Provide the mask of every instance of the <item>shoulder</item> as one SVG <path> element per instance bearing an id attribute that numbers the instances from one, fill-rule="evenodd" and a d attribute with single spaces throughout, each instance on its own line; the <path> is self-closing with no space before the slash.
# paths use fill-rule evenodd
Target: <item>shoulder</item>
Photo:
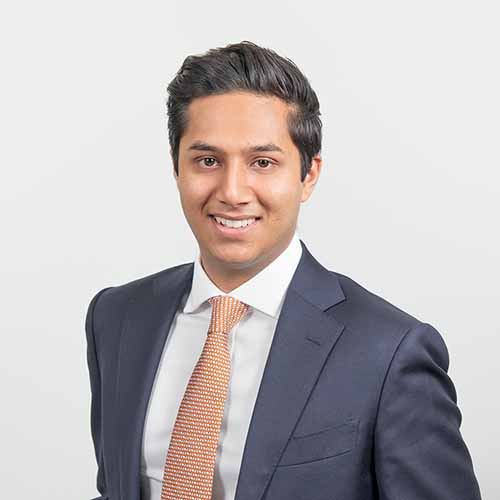
<path id="1" fill-rule="evenodd" d="M 108 315 L 119 314 L 122 309 L 129 303 L 142 294 L 155 293 L 157 289 L 166 286 L 172 286 L 172 283 L 184 279 L 188 273 L 192 270 L 193 262 L 181 264 L 158 271 L 154 273 L 136 278 L 127 282 L 101 288 L 93 294 L 88 310 L 96 311 L 94 314 L 98 315 L 99 311 L 105 310 Z"/>
<path id="2" fill-rule="evenodd" d="M 417 338 L 417 342 L 424 341 L 424 336 L 445 349 L 443 338 L 436 328 L 378 294 L 373 292 L 350 277 L 334 271 L 329 271 L 336 275 L 346 298 L 343 302 L 334 307 L 332 313 L 338 320 L 342 322 L 351 333 L 351 335 L 364 345 L 377 351 L 384 350 L 388 356 L 393 354 L 405 337 Z"/>

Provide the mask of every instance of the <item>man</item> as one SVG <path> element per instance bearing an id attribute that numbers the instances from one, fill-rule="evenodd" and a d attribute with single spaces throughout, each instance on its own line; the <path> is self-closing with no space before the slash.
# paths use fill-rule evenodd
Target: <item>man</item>
<path id="1" fill-rule="evenodd" d="M 461 416 L 453 383 L 447 373 L 450 356 L 438 330 L 385 301 L 344 275 L 326 269 L 315 259 L 296 233 L 299 206 L 310 197 L 321 172 L 321 125 L 318 99 L 305 77 L 291 61 L 247 41 L 187 58 L 168 88 L 169 138 L 176 182 L 184 214 L 200 247 L 197 259 L 95 294 L 86 317 L 87 355 L 92 393 L 91 426 L 98 466 L 97 485 L 101 500 L 215 499 L 220 500 L 479 500 L 480 494 L 469 453 L 460 433 Z"/>

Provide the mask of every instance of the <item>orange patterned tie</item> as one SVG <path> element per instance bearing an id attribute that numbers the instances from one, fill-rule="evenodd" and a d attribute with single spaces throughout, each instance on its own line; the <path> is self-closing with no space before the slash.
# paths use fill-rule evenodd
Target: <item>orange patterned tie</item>
<path id="1" fill-rule="evenodd" d="M 213 479 L 217 447 L 231 369 L 228 342 L 228 334 L 243 317 L 249 309 L 248 305 L 230 296 L 219 295 L 208 299 L 213 308 L 210 326 L 202 352 L 191 376 L 177 414 L 165 463 L 161 496 L 161 500 L 211 500 Z"/>

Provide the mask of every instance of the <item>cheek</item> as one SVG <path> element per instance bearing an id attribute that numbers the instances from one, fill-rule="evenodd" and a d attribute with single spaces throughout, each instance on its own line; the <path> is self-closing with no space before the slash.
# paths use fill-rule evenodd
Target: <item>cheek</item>
<path id="1" fill-rule="evenodd" d="M 200 210 L 200 209 L 206 201 L 209 195 L 209 190 L 202 183 L 192 182 L 188 181 L 179 186 L 179 190 L 182 203 L 185 209 L 190 212 L 195 212 Z"/>
<path id="2" fill-rule="evenodd" d="M 300 204 L 300 199 L 302 191 L 301 185 L 294 182 L 270 182 L 260 190 L 261 198 L 261 203 L 266 205 L 271 210 L 275 212 L 288 213 L 293 213 L 296 211 L 296 207 Z"/>

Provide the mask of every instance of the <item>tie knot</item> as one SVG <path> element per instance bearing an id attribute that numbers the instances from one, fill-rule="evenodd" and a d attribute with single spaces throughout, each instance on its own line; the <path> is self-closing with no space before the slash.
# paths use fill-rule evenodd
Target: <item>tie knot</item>
<path id="1" fill-rule="evenodd" d="M 250 306 L 230 296 L 219 295 L 207 299 L 212 306 L 212 314 L 209 332 L 229 333 L 234 326 L 240 321 L 249 309 Z"/>

